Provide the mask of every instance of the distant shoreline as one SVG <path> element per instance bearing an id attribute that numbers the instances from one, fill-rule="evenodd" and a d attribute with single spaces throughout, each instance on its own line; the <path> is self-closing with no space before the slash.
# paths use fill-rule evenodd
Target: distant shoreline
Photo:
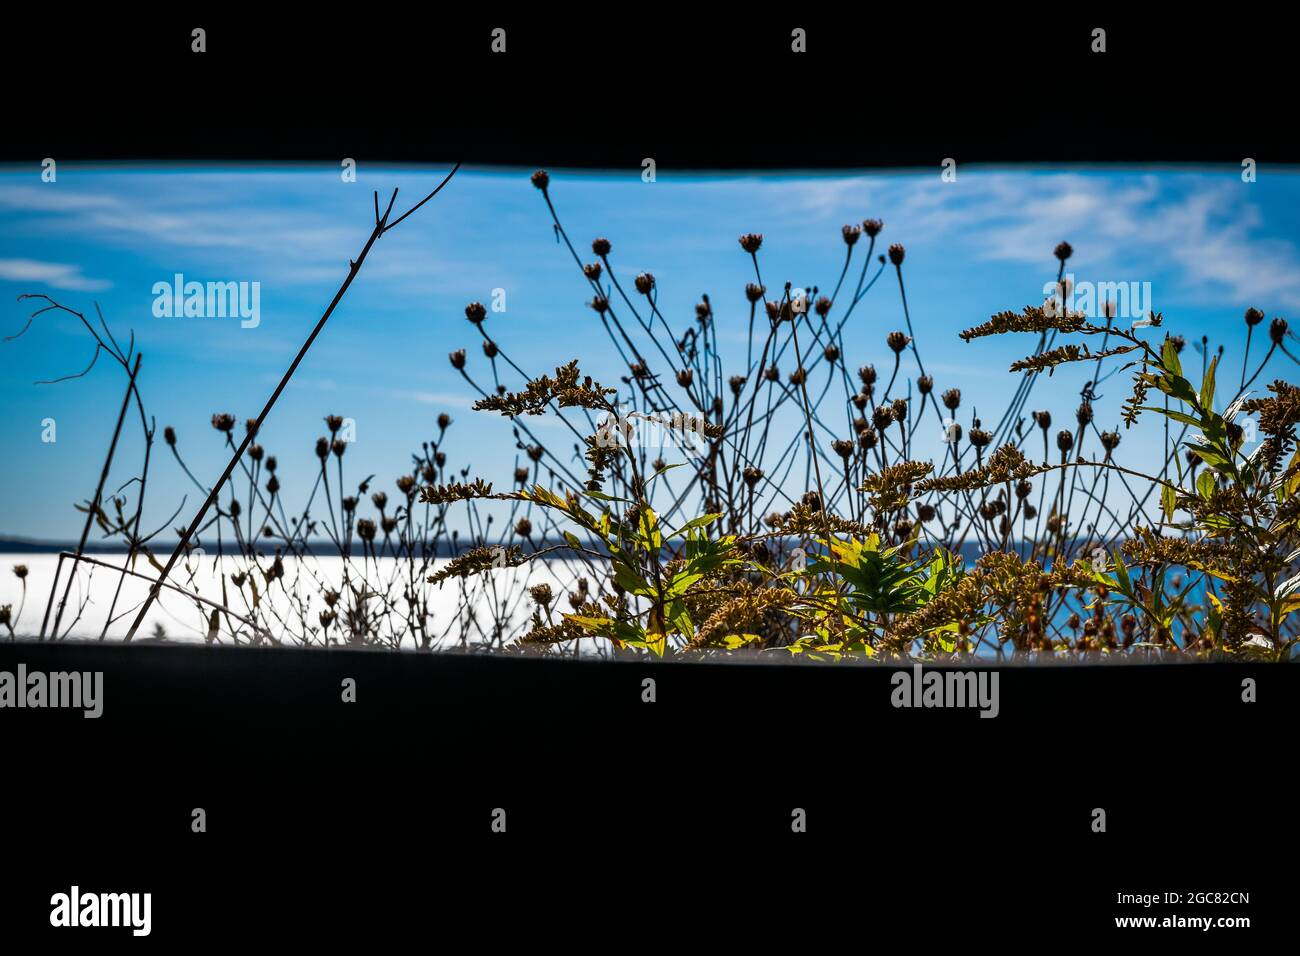
<path id="1" fill-rule="evenodd" d="M 0 537 L 0 554 L 57 554 L 64 551 L 76 552 L 76 541 L 51 541 L 18 537 Z M 92 542 L 87 543 L 83 553 L 93 555 L 126 554 L 128 550 L 118 542 Z M 560 540 L 546 540 L 538 539 L 533 542 L 539 552 L 552 547 L 558 549 L 540 556 L 543 560 L 564 559 L 567 542 Z M 310 553 L 318 557 L 342 557 L 341 553 L 332 542 L 316 540 L 309 543 Z M 446 542 L 440 539 L 435 557 L 450 558 L 462 554 L 472 546 L 466 538 L 455 550 Z M 967 542 L 961 550 L 966 561 L 974 562 L 987 551 L 976 542 Z M 151 542 L 151 550 L 156 555 L 169 555 L 177 542 L 173 540 Z M 1027 554 L 1027 545 L 1024 541 L 1011 544 L 1010 548 L 1023 556 Z M 276 552 L 275 545 L 259 547 L 258 553 L 271 558 Z M 354 539 L 351 556 L 358 559 L 362 554 L 361 541 Z M 228 558 L 238 556 L 234 551 L 227 551 Z M 391 556 L 385 549 L 384 556 Z"/>

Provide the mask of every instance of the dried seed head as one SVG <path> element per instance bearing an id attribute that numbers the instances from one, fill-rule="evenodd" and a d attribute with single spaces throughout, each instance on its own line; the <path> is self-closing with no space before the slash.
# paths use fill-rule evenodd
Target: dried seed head
<path id="1" fill-rule="evenodd" d="M 638 274 L 634 280 L 635 287 L 639 293 L 648 296 L 654 287 L 655 283 L 654 276 L 647 272 Z"/>
<path id="2" fill-rule="evenodd" d="M 937 513 L 935 508 L 931 505 L 927 503 L 919 506 L 917 510 L 917 516 L 921 522 L 926 523 L 931 521 L 935 518 Z"/>
<path id="3" fill-rule="evenodd" d="M 889 333 L 886 340 L 889 348 L 896 353 L 900 353 L 906 348 L 910 341 L 909 337 L 904 333 L 900 331 L 894 331 Z"/>
<path id="4" fill-rule="evenodd" d="M 28 567 L 24 564 L 17 564 L 13 566 L 13 574 L 20 580 L 24 580 L 28 575 Z"/>
<path id="5" fill-rule="evenodd" d="M 696 303 L 695 310 L 697 319 L 702 323 L 708 318 L 711 313 L 711 308 L 707 301 L 706 302 Z"/>
<path id="6" fill-rule="evenodd" d="M 1049 410 L 1037 410 L 1032 412 L 1032 416 L 1037 425 L 1045 432 L 1051 427 L 1052 421 L 1052 417 Z"/>
<path id="7" fill-rule="evenodd" d="M 167 425 L 164 430 L 164 440 L 168 446 L 174 447 L 176 443 L 176 433 L 173 427 Z"/>
<path id="8" fill-rule="evenodd" d="M 851 247 L 856 244 L 861 235 L 862 231 L 861 227 L 854 225 L 844 225 L 842 228 L 842 234 L 845 244 Z"/>
<path id="9" fill-rule="evenodd" d="M 795 385 L 802 385 L 806 380 L 806 370 L 801 366 L 797 368 L 790 374 L 789 379 L 790 384 Z"/>
<path id="10" fill-rule="evenodd" d="M 535 603 L 543 607 L 549 607 L 553 599 L 553 593 L 549 584 L 541 583 L 530 588 L 530 595 Z"/>
<path id="11" fill-rule="evenodd" d="M 527 447 L 527 456 L 534 462 L 540 462 L 544 453 L 544 448 L 539 445 L 532 445 Z"/>
<path id="12" fill-rule="evenodd" d="M 486 308 L 481 302 L 473 301 L 468 304 L 465 308 L 465 314 L 468 320 L 473 324 L 478 325 L 482 323 L 486 317 Z"/>
<path id="13" fill-rule="evenodd" d="M 1275 317 L 1270 324 L 1269 332 L 1270 340 L 1276 345 L 1281 345 L 1288 331 L 1288 321 L 1281 317 Z"/>
<path id="14" fill-rule="evenodd" d="M 449 353 L 449 360 L 453 368 L 459 370 L 464 370 L 466 359 L 466 350 L 462 348 Z"/>
<path id="15" fill-rule="evenodd" d="M 532 529 L 531 521 L 525 517 L 521 517 L 516 523 L 514 527 L 515 534 L 521 537 L 526 538 L 530 537 Z"/>
<path id="16" fill-rule="evenodd" d="M 763 470 L 756 467 L 750 466 L 745 468 L 742 474 L 745 482 L 751 489 L 763 478 L 764 474 Z"/>
<path id="17" fill-rule="evenodd" d="M 448 413 L 440 413 L 438 416 L 436 421 L 440 431 L 445 431 L 452 422 L 452 420 Z"/>
<path id="18" fill-rule="evenodd" d="M 894 523 L 893 530 L 895 539 L 899 541 L 906 541 L 910 536 L 914 525 L 912 521 L 906 518 L 900 518 Z"/>
<path id="19" fill-rule="evenodd" d="M 907 419 L 907 398 L 899 397 L 894 400 L 892 404 L 892 411 L 895 420 L 901 423 L 905 423 Z"/>
<path id="20" fill-rule="evenodd" d="M 873 238 L 879 234 L 883 228 L 883 221 L 878 219 L 865 219 L 862 224 L 862 228 L 866 235 Z"/>
<path id="21" fill-rule="evenodd" d="M 754 303 L 760 300 L 765 293 L 765 286 L 754 283 L 750 283 L 746 285 L 745 292 L 746 297 L 749 302 Z"/>
<path id="22" fill-rule="evenodd" d="M 357 521 L 356 529 L 359 537 L 366 542 L 372 542 L 376 535 L 377 527 L 374 521 L 368 518 L 362 518 Z"/>
<path id="23" fill-rule="evenodd" d="M 1057 446 L 1059 451 L 1067 452 L 1073 447 L 1074 441 L 1074 436 L 1069 430 L 1060 430 L 1057 436 Z"/>
<path id="24" fill-rule="evenodd" d="M 1072 247 L 1068 242 L 1062 241 L 1055 247 L 1054 252 L 1055 257 L 1063 263 L 1071 257 L 1073 251 Z"/>
<path id="25" fill-rule="evenodd" d="M 232 499 L 229 506 L 229 512 L 232 517 L 237 517 L 241 514 L 242 508 L 238 500 L 236 499 Z"/>
<path id="26" fill-rule="evenodd" d="M 498 353 L 498 347 L 495 342 L 486 338 L 482 344 L 483 351 L 486 357 L 490 359 L 495 358 Z"/>
<path id="27" fill-rule="evenodd" d="M 745 376 L 735 375 L 729 378 L 729 385 L 733 395 L 738 397 L 741 393 L 745 385 L 747 380 Z"/>
<path id="28" fill-rule="evenodd" d="M 597 313 L 602 315 L 608 310 L 609 304 L 606 297 L 598 295 L 594 297 L 589 304 Z"/>
<path id="29" fill-rule="evenodd" d="M 214 428 L 220 432 L 225 433 L 230 433 L 233 429 L 235 422 L 234 416 L 227 413 L 213 414 L 211 421 Z"/>
<path id="30" fill-rule="evenodd" d="M 515 468 L 514 475 L 515 482 L 519 484 L 526 484 L 530 476 L 530 472 L 528 468 L 522 466 Z"/>
<path id="31" fill-rule="evenodd" d="M 861 380 L 864 384 L 869 385 L 873 384 L 877 378 L 877 374 L 873 365 L 865 365 L 859 368 L 858 373 Z"/>
<path id="32" fill-rule="evenodd" d="M 1174 348 L 1176 353 L 1180 353 L 1184 350 L 1186 343 L 1186 339 L 1180 335 L 1174 335 L 1169 339 Z"/>
<path id="33" fill-rule="evenodd" d="M 761 246 L 763 239 L 761 234 L 748 233 L 743 235 L 739 239 L 739 243 L 744 251 L 752 255 L 756 253 Z"/>
<path id="34" fill-rule="evenodd" d="M 872 420 L 876 429 L 881 432 L 885 431 L 894 420 L 894 411 L 892 406 L 886 405 L 880 405 L 875 408 L 872 414 Z"/>
<path id="35" fill-rule="evenodd" d="M 1081 427 L 1090 423 L 1093 419 L 1093 408 L 1089 402 L 1083 401 L 1076 411 L 1076 419 Z"/>
<path id="36" fill-rule="evenodd" d="M 612 247 L 610 241 L 605 238 L 598 238 L 592 241 L 592 249 L 594 254 L 602 258 L 606 257 L 610 252 Z"/>
<path id="37" fill-rule="evenodd" d="M 652 468 L 656 473 L 661 472 L 667 468 L 667 462 L 661 458 L 656 458 L 652 463 Z"/>
<path id="38" fill-rule="evenodd" d="M 395 516 L 391 515 L 387 515 L 381 518 L 381 527 L 385 535 L 391 535 L 397 527 L 397 520 Z"/>
<path id="39" fill-rule="evenodd" d="M 598 280 L 602 272 L 602 265 L 598 262 L 583 265 L 583 270 L 585 277 L 592 281 Z"/>
<path id="40" fill-rule="evenodd" d="M 345 511 L 350 514 L 355 511 L 359 500 L 354 496 L 348 496 L 342 499 L 342 506 Z"/>
<path id="41" fill-rule="evenodd" d="M 832 306 L 832 300 L 825 296 L 822 296 L 817 299 L 814 307 L 817 314 L 824 318 L 829 312 Z"/>
<path id="42" fill-rule="evenodd" d="M 922 375 L 917 380 L 917 387 L 920 394 L 927 395 L 932 391 L 933 385 L 933 380 L 931 376 L 927 375 Z"/>
<path id="43" fill-rule="evenodd" d="M 684 388 L 689 388 L 693 382 L 693 370 L 687 368 L 683 368 L 677 372 L 676 378 L 679 385 Z"/>
<path id="44" fill-rule="evenodd" d="M 1021 500 L 1027 498 L 1032 491 L 1032 483 L 1022 478 L 1016 485 L 1015 490 L 1016 497 Z"/>
<path id="45" fill-rule="evenodd" d="M 1116 431 L 1101 432 L 1101 441 L 1104 449 L 1108 452 L 1112 452 L 1120 442 L 1122 436 Z"/>
<path id="46" fill-rule="evenodd" d="M 322 460 L 327 459 L 330 448 L 329 438 L 321 437 L 317 439 L 315 447 L 315 453 L 318 458 Z"/>
<path id="47" fill-rule="evenodd" d="M 1031 504 L 1025 503 L 1023 510 L 1024 515 L 1027 520 L 1034 520 L 1037 516 L 1037 508 Z"/>
<path id="48" fill-rule="evenodd" d="M 373 493 L 371 497 L 372 502 L 376 508 L 382 512 L 385 508 L 387 503 L 387 494 L 381 490 Z"/>
<path id="49" fill-rule="evenodd" d="M 263 458 L 264 450 L 261 445 L 255 443 L 250 445 L 247 452 L 251 460 L 255 462 L 259 461 Z"/>
<path id="50" fill-rule="evenodd" d="M 337 458 L 341 458 L 346 450 L 347 446 L 347 443 L 340 439 L 335 439 L 331 444 L 331 450 L 336 457 Z"/>
<path id="51" fill-rule="evenodd" d="M 1252 307 L 1246 310 L 1244 318 L 1248 326 L 1253 327 L 1259 324 L 1265 318 L 1265 314 L 1261 311 Z"/>
<path id="52" fill-rule="evenodd" d="M 328 415 L 324 420 L 331 435 L 337 433 L 343 425 L 344 420 L 342 416 L 332 415 Z"/>
<path id="53" fill-rule="evenodd" d="M 987 431 L 977 427 L 973 427 L 969 434 L 969 439 L 971 444 L 978 449 L 982 449 L 986 447 L 991 443 L 993 436 Z"/>
<path id="54" fill-rule="evenodd" d="M 765 379 L 770 382 L 774 382 L 779 381 L 780 375 L 778 367 L 775 364 L 767 366 L 764 374 Z"/>
<path id="55" fill-rule="evenodd" d="M 858 431 L 858 441 L 860 446 L 865 450 L 869 450 L 878 444 L 878 434 L 874 429 L 868 426 Z"/>
<path id="56" fill-rule="evenodd" d="M 814 490 L 810 490 L 803 494 L 801 501 L 810 511 L 819 512 L 823 510 L 823 505 L 820 493 Z"/>
<path id="57" fill-rule="evenodd" d="M 871 396 L 871 392 L 874 386 L 863 386 L 863 390 L 853 395 L 851 400 L 856 409 L 860 411 L 864 410 Z"/>
<path id="58" fill-rule="evenodd" d="M 273 473 L 268 480 L 266 486 L 267 491 L 270 495 L 275 496 L 280 488 L 280 484 L 278 479 Z"/>
<path id="59" fill-rule="evenodd" d="M 403 474 L 397 478 L 395 483 L 397 488 L 403 495 L 409 499 L 415 494 L 417 484 L 414 476 L 407 474 Z"/>
<path id="60" fill-rule="evenodd" d="M 853 442 L 845 439 L 837 439 L 832 442 L 832 448 L 836 454 L 843 459 L 846 460 L 852 455 L 854 448 Z"/>
<path id="61" fill-rule="evenodd" d="M 536 188 L 545 192 L 549 184 L 549 174 L 544 169 L 538 169 L 531 175 L 530 179 L 532 183 Z"/>
<path id="62" fill-rule="evenodd" d="M 951 411 L 955 411 L 960 407 L 961 401 L 961 391 L 957 388 L 950 388 L 942 393 L 941 398 L 942 402 L 947 409 Z"/>
<path id="63" fill-rule="evenodd" d="M 269 456 L 266 460 L 265 467 L 268 472 L 274 473 L 277 467 L 277 460 L 275 456 Z"/>
<path id="64" fill-rule="evenodd" d="M 897 267 L 900 267 L 905 257 L 905 248 L 902 244 L 896 243 L 889 246 L 888 254 L 890 262 Z"/>
<path id="65" fill-rule="evenodd" d="M 830 344 L 825 347 L 824 351 L 824 355 L 827 361 L 833 364 L 840 358 L 840 350 L 836 345 Z"/>

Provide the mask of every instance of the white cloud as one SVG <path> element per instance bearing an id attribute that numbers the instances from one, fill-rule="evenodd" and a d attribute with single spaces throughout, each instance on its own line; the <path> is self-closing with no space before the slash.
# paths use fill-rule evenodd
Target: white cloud
<path id="1" fill-rule="evenodd" d="M 58 289 L 88 292 L 100 291 L 111 287 L 112 283 L 107 280 L 91 278 L 84 275 L 80 266 L 27 259 L 0 259 L 0 280 L 43 284 Z"/>

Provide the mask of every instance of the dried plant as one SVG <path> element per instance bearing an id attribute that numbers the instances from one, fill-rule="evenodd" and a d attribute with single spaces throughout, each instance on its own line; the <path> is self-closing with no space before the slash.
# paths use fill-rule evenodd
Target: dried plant
<path id="1" fill-rule="evenodd" d="M 659 308 L 659 282 L 644 272 L 626 289 L 613 266 L 614 243 L 597 237 L 585 262 L 559 218 L 547 172 L 531 177 L 587 295 L 593 318 L 626 371 L 611 388 L 581 373 L 576 360 L 545 375 L 528 374 L 491 334 L 486 308 L 470 302 L 465 316 L 483 341 L 491 379 L 478 378 L 467 348 L 450 352 L 449 363 L 476 394 L 475 410 L 508 418 L 518 453 L 508 491 L 447 465 L 447 415 L 387 492 L 344 483 L 344 448 L 333 424 L 315 445 L 320 467 L 303 507 L 291 516 L 273 457 L 253 442 L 263 411 L 237 445 L 235 416 L 219 412 L 212 424 L 232 463 L 212 490 L 190 477 L 214 513 L 184 530 L 174 563 L 202 536 L 224 583 L 216 608 L 194 601 L 210 639 L 579 654 L 731 655 L 764 652 L 820 658 L 1031 659 L 1294 657 L 1300 622 L 1300 451 L 1300 387 L 1277 379 L 1262 397 L 1247 391 L 1272 361 L 1292 355 L 1293 335 L 1280 317 L 1268 325 L 1269 348 L 1251 375 L 1250 341 L 1263 313 L 1246 312 L 1246 353 L 1233 395 L 1220 394 L 1221 356 L 1202 339 L 1200 370 L 1184 369 L 1181 341 L 1155 313 L 1131 329 L 1045 304 L 999 313 L 959 337 L 1032 336 L 1009 367 L 1018 387 L 1001 413 L 976 417 L 965 382 L 941 382 L 926 368 L 907 300 L 903 245 L 876 254 L 884 224 L 872 218 L 840 230 L 845 256 L 829 291 L 765 281 L 761 234 L 739 237 L 753 277 L 736 296 L 749 339 L 731 367 L 718 342 L 719 306 L 706 296 L 677 328 Z M 851 365 L 844 342 L 846 324 L 888 271 L 897 286 L 906 329 L 881 330 L 872 363 Z M 1089 380 L 1071 409 L 1026 411 L 1040 377 L 1068 364 L 1085 366 Z M 1151 475 L 1122 463 L 1127 433 L 1137 426 L 1164 434 L 1162 465 Z M 1097 421 L 1097 387 L 1121 373 L 1132 377 L 1120 424 Z M 134 515 L 99 508 L 94 519 L 149 560 Z M 541 442 L 529 421 L 554 415 L 575 438 L 571 451 Z M 917 434 L 944 434 L 943 453 L 927 459 Z M 1063 242 L 1055 250 L 1057 284 L 1073 249 Z M 175 429 L 166 429 L 166 444 L 187 475 Z M 455 589 L 454 608 L 435 610 L 444 589 Z M 331 579 L 325 559 L 341 561 L 341 578 Z M 1263 440 L 1248 440 L 1247 415 Z"/>

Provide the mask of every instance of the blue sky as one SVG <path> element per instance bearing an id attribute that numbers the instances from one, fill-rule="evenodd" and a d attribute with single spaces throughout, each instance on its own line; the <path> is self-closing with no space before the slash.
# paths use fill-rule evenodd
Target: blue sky
<path id="1" fill-rule="evenodd" d="M 690 324 L 700 293 L 709 293 L 735 371 L 741 371 L 751 265 L 735 241 L 742 232 L 762 232 L 766 283 L 832 286 L 844 259 L 840 225 L 871 217 L 885 220 L 881 241 L 905 243 L 909 303 L 925 362 L 939 389 L 959 384 L 971 405 L 999 412 L 1017 383 L 1006 366 L 1033 348 L 1030 338 L 962 343 L 956 333 L 1000 311 L 1043 301 L 1042 286 L 1056 275 L 1052 248 L 1063 238 L 1075 246 L 1069 269 L 1079 281 L 1150 282 L 1153 303 L 1172 332 L 1227 345 L 1226 367 L 1240 369 L 1244 308 L 1291 316 L 1300 301 L 1300 176 L 1262 168 L 1257 183 L 1242 184 L 1238 168 L 1215 169 L 959 169 L 957 183 L 942 183 L 937 170 L 861 175 L 677 175 L 661 169 L 655 183 L 642 182 L 639 168 L 619 175 L 553 171 L 552 195 L 573 242 L 584 254 L 598 234 L 613 242 L 612 262 L 621 280 L 647 270 L 657 276 L 660 308 L 678 330 Z M 16 296 L 39 291 L 87 313 L 97 301 L 119 339 L 132 332 L 144 356 L 142 387 L 149 412 L 178 431 L 188 462 L 200 477 L 216 475 L 224 463 L 210 417 L 215 411 L 254 416 L 343 277 L 370 230 L 373 189 L 401 188 L 398 205 L 427 191 L 444 170 L 362 165 L 356 183 L 342 183 L 337 167 L 60 167 L 56 183 L 42 183 L 39 167 L 0 169 L 0 333 L 20 330 L 32 309 Z M 474 396 L 446 361 L 449 350 L 469 347 L 471 373 L 483 381 L 488 367 L 462 309 L 504 288 L 507 312 L 488 314 L 490 333 L 528 370 L 542 373 L 577 356 L 585 371 L 611 381 L 622 371 L 587 302 L 590 291 L 552 233 L 548 213 L 525 170 L 466 170 L 431 203 L 383 239 L 266 424 L 261 443 L 278 458 L 287 496 L 310 487 L 323 416 L 334 412 L 356 420 L 357 443 L 349 453 L 350 482 L 373 472 L 387 489 L 444 410 L 456 419 L 446 446 L 453 464 L 508 486 L 516 454 L 507 422 L 468 410 Z M 72 506 L 92 494 L 124 382 L 105 359 L 87 377 L 50 386 L 32 383 L 84 369 L 94 347 L 72 318 L 46 314 L 21 338 L 0 344 L 0 441 L 8 460 L 0 475 L 0 535 L 74 539 L 83 517 Z M 197 281 L 259 281 L 262 323 L 246 330 L 235 319 L 155 318 L 152 287 L 178 273 Z M 884 335 L 904 324 L 896 286 L 883 280 L 855 313 L 844 339 L 850 364 L 890 365 Z M 191 489 L 165 454 L 150 477 L 157 491 L 145 524 L 163 522 Z M 1029 407 L 1050 407 L 1059 422 L 1071 421 L 1083 369 L 1042 381 Z M 1096 407 L 1099 424 L 1116 425 L 1123 388 L 1116 380 Z M 139 461 L 137 428 L 119 451 L 121 462 Z M 57 421 L 57 442 L 42 443 L 42 420 Z M 1142 464 L 1143 442 L 1126 436 L 1129 451 Z M 1274 366 L 1275 375 L 1295 379 L 1290 362 Z M 556 443 L 573 441 L 552 425 Z M 132 475 L 124 466 L 110 488 Z"/>

